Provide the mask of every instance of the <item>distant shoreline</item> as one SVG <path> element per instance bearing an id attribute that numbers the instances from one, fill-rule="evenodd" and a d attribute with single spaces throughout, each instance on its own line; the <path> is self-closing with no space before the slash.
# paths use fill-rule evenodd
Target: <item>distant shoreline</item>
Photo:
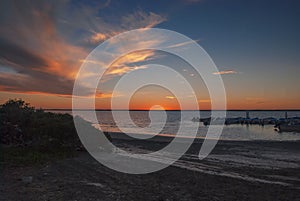
<path id="1" fill-rule="evenodd" d="M 250 109 L 252 110 L 244 109 L 239 109 L 221 110 L 131 110 L 119 109 L 115 110 L 107 109 L 95 109 L 95 111 L 243 111 L 241 112 L 246 111 L 252 112 L 259 111 L 288 111 L 286 112 L 293 111 L 300 111 L 300 109 Z M 48 108 L 47 109 L 43 109 L 43 110 L 48 111 L 71 111 L 74 109 L 60 109 L 56 108 L 52 109 Z M 75 111 L 94 111 L 94 109 L 75 109 Z"/>

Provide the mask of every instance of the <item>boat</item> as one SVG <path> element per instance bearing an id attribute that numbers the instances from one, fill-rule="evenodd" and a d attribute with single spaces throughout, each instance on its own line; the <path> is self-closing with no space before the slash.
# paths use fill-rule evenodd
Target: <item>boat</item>
<path id="1" fill-rule="evenodd" d="M 293 124 L 295 125 L 291 124 L 280 124 L 282 125 L 278 125 L 277 127 L 280 133 L 281 132 L 299 132 L 300 134 L 300 124 Z"/>

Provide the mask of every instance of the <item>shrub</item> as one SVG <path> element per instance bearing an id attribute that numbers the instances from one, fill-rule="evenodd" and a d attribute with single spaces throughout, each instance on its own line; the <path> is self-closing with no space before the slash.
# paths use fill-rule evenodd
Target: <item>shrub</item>
<path id="1" fill-rule="evenodd" d="M 58 114 L 54 113 L 46 112 L 41 109 L 37 110 L 28 103 L 20 99 L 11 99 L 5 103 L 0 106 L 0 117 L 1 139 L 2 144 L 22 146 L 37 146 L 42 147 L 55 148 L 65 146 L 73 147 L 81 145 L 79 139 L 77 135 L 72 116 L 68 114 Z"/>

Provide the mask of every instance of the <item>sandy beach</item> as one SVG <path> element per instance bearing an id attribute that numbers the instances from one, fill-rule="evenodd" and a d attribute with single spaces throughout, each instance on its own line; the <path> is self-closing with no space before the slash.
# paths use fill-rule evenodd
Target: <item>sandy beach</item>
<path id="1" fill-rule="evenodd" d="M 80 152 L 78 157 L 61 160 L 41 166 L 35 167 L 4 168 L 1 191 L 1 200 L 130 200 L 257 200 L 300 200 L 300 141 L 287 142 L 257 141 L 219 141 L 216 147 L 210 155 L 203 160 L 198 160 L 197 155 L 201 145 L 200 141 L 193 144 L 187 153 L 171 166 L 161 171 L 144 175 L 131 175 L 117 172 L 100 164 L 85 152 Z M 125 150 L 136 153 L 157 150 L 165 146 L 168 142 L 156 141 L 146 141 L 118 139 L 114 137 L 113 143 Z M 22 177 L 32 177 L 32 182 L 24 183 Z"/>

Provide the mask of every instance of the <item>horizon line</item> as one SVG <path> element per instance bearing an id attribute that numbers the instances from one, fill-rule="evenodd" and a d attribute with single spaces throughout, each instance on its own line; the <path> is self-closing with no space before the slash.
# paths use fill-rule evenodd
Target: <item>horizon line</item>
<path id="1" fill-rule="evenodd" d="M 186 109 L 182 110 L 176 109 L 172 110 L 172 109 L 161 110 L 139 109 L 75 109 L 73 110 L 80 111 L 93 111 L 91 110 L 100 111 L 300 111 L 300 107 L 299 109 L 218 109 L 214 110 L 206 109 L 200 110 Z M 71 111 L 74 109 L 58 108 L 45 108 L 47 109 L 42 108 L 40 109 L 44 110 L 65 111 Z"/>

